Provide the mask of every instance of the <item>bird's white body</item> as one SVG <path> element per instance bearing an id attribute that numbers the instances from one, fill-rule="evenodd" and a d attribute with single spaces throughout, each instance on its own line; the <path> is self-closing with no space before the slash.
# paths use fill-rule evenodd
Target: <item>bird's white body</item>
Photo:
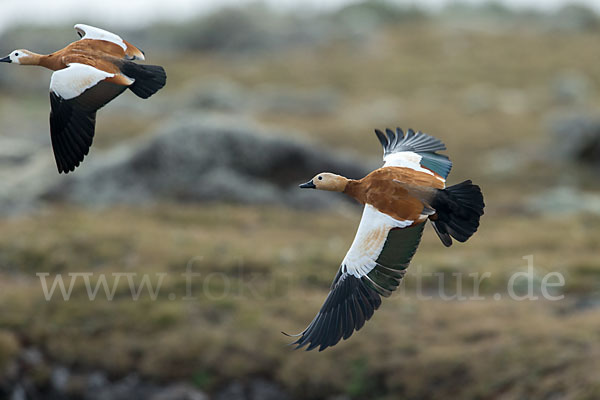
<path id="1" fill-rule="evenodd" d="M 404 228 L 412 225 L 414 221 L 410 220 L 399 221 L 390 216 L 379 211 L 370 204 L 366 204 L 364 208 L 362 217 L 356 234 L 353 242 L 342 263 L 345 272 L 359 278 L 368 274 L 376 265 L 376 261 L 380 254 L 386 241 L 388 233 L 391 229 L 398 228 Z"/>
<path id="2" fill-rule="evenodd" d="M 50 90 L 58 95 L 65 100 L 69 100 L 79 96 L 86 90 L 96 85 L 105 79 L 116 76 L 114 74 L 106 72 L 88 65 L 73 63 L 68 65 L 69 67 L 52 73 L 50 84 Z"/>

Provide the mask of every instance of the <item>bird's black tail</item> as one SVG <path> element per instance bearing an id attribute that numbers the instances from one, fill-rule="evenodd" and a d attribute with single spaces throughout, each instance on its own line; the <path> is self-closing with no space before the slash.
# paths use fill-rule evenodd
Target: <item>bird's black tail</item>
<path id="1" fill-rule="evenodd" d="M 125 61 L 121 67 L 121 72 L 125 75 L 135 80 L 135 82 L 128 88 L 138 96 L 144 99 L 148 98 L 166 85 L 166 73 L 163 67 L 151 65 L 142 65 L 134 63 L 135 62 Z"/>
<path id="2" fill-rule="evenodd" d="M 430 218 L 436 232 L 445 246 L 449 247 L 452 243 L 452 237 L 461 242 L 468 240 L 478 229 L 480 217 L 484 214 L 484 200 L 480 187 L 468 180 L 458 184 L 439 191 L 432 201 L 431 206 L 437 211 Z"/>

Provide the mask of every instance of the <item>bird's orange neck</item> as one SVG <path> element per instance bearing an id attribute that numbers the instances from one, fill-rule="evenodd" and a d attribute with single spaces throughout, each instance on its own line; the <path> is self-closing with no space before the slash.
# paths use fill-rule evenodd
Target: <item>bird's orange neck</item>
<path id="1" fill-rule="evenodd" d="M 48 55 L 44 55 L 36 53 L 27 50 L 27 56 L 19 58 L 19 65 L 27 65 L 40 66 L 54 71 L 59 70 L 64 68 L 66 66 L 60 61 L 60 57 L 57 57 L 55 53 Z"/>
<path id="2" fill-rule="evenodd" d="M 358 201 L 359 203 L 364 204 L 366 201 L 366 188 L 361 184 L 363 180 L 357 180 L 349 179 L 347 183 L 344 188 L 343 193 L 344 193 Z"/>
<path id="3" fill-rule="evenodd" d="M 62 61 L 60 56 L 56 56 L 54 52 L 53 54 L 47 55 L 37 55 L 37 64 L 35 64 L 46 68 L 55 71 L 65 68 L 66 66 Z"/>

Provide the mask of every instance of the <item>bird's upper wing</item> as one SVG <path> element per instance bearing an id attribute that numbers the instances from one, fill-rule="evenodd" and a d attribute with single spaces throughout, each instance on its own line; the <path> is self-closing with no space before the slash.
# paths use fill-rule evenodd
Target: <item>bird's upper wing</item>
<path id="1" fill-rule="evenodd" d="M 429 173 L 435 173 L 444 179 L 446 179 L 452 167 L 452 163 L 447 156 L 438 154 L 435 151 L 441 151 L 447 148 L 440 140 L 421 132 L 415 132 L 410 129 L 405 133 L 398 127 L 395 132 L 389 129 L 384 133 L 379 130 L 374 130 L 384 149 L 384 167 L 390 167 L 390 166 L 411 168 L 417 171 Z"/>
<path id="2" fill-rule="evenodd" d="M 51 106 L 50 121 L 51 139 L 57 165 L 59 172 L 67 173 L 74 170 L 88 153 L 94 137 L 96 111 L 126 90 L 127 86 L 114 82 L 115 75 L 84 64 L 72 63 L 66 68 L 53 73 L 50 86 L 50 98 Z"/>
<path id="3" fill-rule="evenodd" d="M 299 348 L 308 345 L 307 350 L 319 347 L 319 351 L 336 344 L 341 339 L 347 339 L 355 331 L 359 330 L 381 304 L 381 296 L 388 297 L 398 286 L 418 246 L 422 235 L 424 224 L 420 224 L 410 227 L 413 221 L 400 221 L 380 212 L 372 206 L 367 204 L 364 209 L 362 218 L 355 239 L 342 264 L 331 286 L 331 290 L 318 314 L 294 343 Z"/>
<path id="4" fill-rule="evenodd" d="M 145 60 L 144 52 L 123 39 L 119 36 L 106 30 L 83 24 L 76 24 L 74 27 L 81 40 L 101 40 L 113 43 L 121 47 L 125 54 L 127 59 L 133 60 L 136 59 Z"/>

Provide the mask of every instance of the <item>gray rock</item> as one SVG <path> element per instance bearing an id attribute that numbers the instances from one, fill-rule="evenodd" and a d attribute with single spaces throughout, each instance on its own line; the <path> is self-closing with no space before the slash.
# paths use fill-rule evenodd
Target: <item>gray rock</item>
<path id="1" fill-rule="evenodd" d="M 240 112 L 248 107 L 250 99 L 247 93 L 239 86 L 233 82 L 215 78 L 212 79 L 206 78 L 206 80 L 199 82 L 190 89 L 185 103 L 190 107 L 205 110 L 227 112 Z"/>
<path id="2" fill-rule="evenodd" d="M 516 150 L 511 148 L 498 148 L 500 149 L 491 150 L 486 154 L 485 161 L 481 167 L 481 171 L 488 174 L 497 176 L 506 175 L 517 173 L 526 167 L 526 164 L 531 158 L 524 157 L 523 154 Z"/>
<path id="3" fill-rule="evenodd" d="M 216 394 L 215 400 L 244 400 L 248 399 L 245 392 L 244 387 L 240 382 L 233 382 Z"/>
<path id="4" fill-rule="evenodd" d="M 553 97 L 558 103 L 567 104 L 582 104 L 586 103 L 590 96 L 593 84 L 589 78 L 583 74 L 576 71 L 564 72 L 555 78 L 552 84 L 552 91 Z"/>
<path id="5" fill-rule="evenodd" d="M 599 23 L 598 15 L 591 8 L 581 4 L 567 4 L 556 12 L 553 19 L 553 26 L 561 30 L 574 31 L 585 31 L 595 29 L 598 27 Z"/>
<path id="6" fill-rule="evenodd" d="M 556 187 L 533 197 L 529 200 L 528 205 L 529 211 L 537 213 L 557 216 L 561 216 L 580 213 L 600 215 L 600 194 L 596 193 L 590 193 L 582 192 L 576 189 L 568 187 Z"/>
<path id="7" fill-rule="evenodd" d="M 22 139 L 0 136 L 0 166 L 3 168 L 7 168 L 13 166 L 18 166 L 27 162 L 31 156 L 33 156 L 40 147 L 38 143 L 27 140 L 22 140 Z"/>
<path id="8" fill-rule="evenodd" d="M 253 94 L 252 98 L 255 99 L 255 107 L 257 111 L 270 113 L 306 116 L 315 116 L 331 114 L 337 111 L 340 101 L 340 97 L 337 92 L 331 89 L 324 88 L 311 90 L 301 90 L 289 88 L 273 87 L 262 87 Z"/>
<path id="9" fill-rule="evenodd" d="M 300 89 L 275 86 L 264 86 L 254 89 L 247 89 L 230 81 L 214 78 L 207 78 L 197 83 L 187 90 L 189 94 L 184 96 L 184 106 L 207 111 L 231 113 L 268 113 L 304 116 L 317 116 L 330 114 L 336 112 L 340 103 L 340 97 L 337 91 L 328 88 L 310 89 Z"/>
<path id="10" fill-rule="evenodd" d="M 273 383 L 267 381 L 260 379 L 262 380 L 255 380 L 250 383 L 249 388 L 250 400 L 285 400 L 290 398 L 281 388 Z"/>
<path id="11" fill-rule="evenodd" d="M 286 393 L 277 385 L 263 379 L 257 379 L 250 382 L 245 385 L 240 382 L 233 382 L 216 394 L 215 399 L 218 400 L 285 400 L 290 399 L 290 396 Z"/>
<path id="12" fill-rule="evenodd" d="M 168 387 L 151 396 L 148 400 L 208 400 L 208 396 L 205 394 L 195 389 L 187 384 L 181 383 L 179 384 L 175 384 Z"/>
<path id="13" fill-rule="evenodd" d="M 495 94 L 492 88 L 484 84 L 475 84 L 470 86 L 462 93 L 463 105 L 466 112 L 470 114 L 475 114 L 488 111 L 495 107 Z"/>
<path id="14" fill-rule="evenodd" d="M 576 301 L 573 307 L 576 311 L 584 311 L 596 309 L 600 309 L 600 296 L 596 294 L 590 294 L 588 295 L 580 296 Z"/>
<path id="15" fill-rule="evenodd" d="M 85 395 L 85 400 L 145 400 L 149 399 L 151 395 L 155 394 L 158 390 L 157 386 L 147 383 L 141 381 L 137 375 L 132 374 L 112 384 L 108 383 L 102 387 L 91 390 L 89 387 Z"/>
<path id="16" fill-rule="evenodd" d="M 90 373 L 87 379 L 87 387 L 88 391 L 93 391 L 98 390 L 108 385 L 109 382 L 106 376 L 103 372 L 95 371 L 97 372 Z"/>
<path id="17" fill-rule="evenodd" d="M 62 177 L 58 175 L 52 159 L 48 155 L 48 149 L 44 149 L 43 153 L 40 151 L 30 157 L 26 163 L 10 166 L 0 169 L 0 215 L 20 214 L 35 211 L 41 205 L 43 195 L 57 185 Z"/>
<path id="18" fill-rule="evenodd" d="M 552 145 L 551 150 L 555 156 L 564 160 L 580 162 L 600 165 L 600 118 L 583 116 L 571 116 L 555 119 L 550 122 L 550 129 L 552 136 Z"/>
<path id="19" fill-rule="evenodd" d="M 96 149 L 93 157 L 89 157 L 75 172 L 66 176 L 58 174 L 46 147 L 38 149 L 24 160 L 0 169 L 0 215 L 20 214 L 38 210 L 45 204 L 66 203 L 89 207 L 105 207 L 115 205 L 135 205 L 160 203 L 221 202 L 241 204 L 266 204 L 305 208 L 324 208 L 350 202 L 342 196 L 298 189 L 297 185 L 310 179 L 318 172 L 328 171 L 345 175 L 351 178 L 360 178 L 380 162 L 370 163 L 346 153 L 328 151 L 315 144 L 290 138 L 290 133 L 270 134 L 244 119 L 194 113 L 194 115 L 182 114 L 166 123 L 153 134 L 141 137 L 104 152 Z"/>
<path id="20" fill-rule="evenodd" d="M 261 3 L 253 3 L 244 7 L 224 7 L 202 18 L 174 26 L 165 25 L 156 37 L 159 45 L 166 46 L 170 49 L 199 50 L 206 52 L 218 52 L 226 54 L 232 58 L 237 57 L 240 63 L 246 60 L 240 56 L 254 56 L 266 51 L 288 50 L 298 46 L 311 46 L 326 43 L 345 32 L 325 18 L 313 17 L 304 17 L 297 13 L 291 14 L 274 13 Z M 158 44 L 152 43 L 153 47 Z"/>
<path id="21" fill-rule="evenodd" d="M 17 385 L 14 389 L 11 394 L 10 400 L 26 400 L 26 394 L 24 389 L 21 385 Z"/>
<path id="22" fill-rule="evenodd" d="M 44 358 L 42 353 L 36 348 L 29 348 L 24 350 L 20 356 L 23 363 L 30 367 L 36 367 L 44 363 Z"/>
<path id="23" fill-rule="evenodd" d="M 364 176 L 370 168 L 365 163 L 343 154 L 327 152 L 311 144 L 270 135 L 242 120 L 234 121 L 230 118 L 183 115 L 162 127 L 152 138 L 142 138 L 91 159 L 73 174 L 56 182 L 39 197 L 45 202 L 65 202 L 88 206 L 107 206 L 117 204 L 150 204 L 158 202 L 222 202 L 252 204 L 274 204 L 295 207 L 324 207 L 339 204 L 341 196 L 328 196 L 297 188 L 298 184 L 306 181 L 319 172 L 329 171 L 355 178 Z"/>
<path id="24" fill-rule="evenodd" d="M 68 386 L 69 380 L 71 375 L 69 370 L 64 367 L 58 367 L 53 369 L 50 379 L 51 385 L 54 390 L 60 393 L 64 393 Z"/>

